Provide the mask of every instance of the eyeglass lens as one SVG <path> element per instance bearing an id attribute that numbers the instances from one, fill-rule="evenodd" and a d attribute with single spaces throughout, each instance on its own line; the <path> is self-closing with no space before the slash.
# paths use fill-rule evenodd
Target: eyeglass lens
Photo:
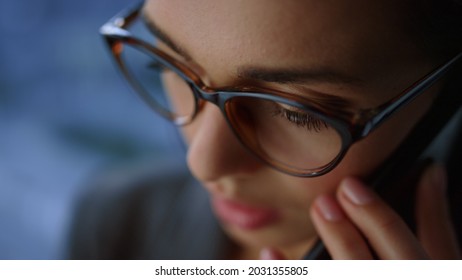
<path id="1" fill-rule="evenodd" d="M 293 173 L 308 173 L 330 163 L 340 153 L 342 145 L 342 139 L 337 130 L 316 116 L 316 113 L 305 111 L 282 102 L 277 102 L 267 99 L 262 94 L 262 98 L 238 96 L 229 99 L 225 106 L 225 112 L 232 128 L 246 146 L 264 160 L 275 166 Z M 142 90 L 144 95 L 161 110 L 168 111 L 172 120 L 193 115 L 196 109 L 196 103 L 193 91 L 184 79 L 145 50 L 126 44 L 122 53 L 122 61 L 130 79 L 137 84 L 138 91 Z"/>

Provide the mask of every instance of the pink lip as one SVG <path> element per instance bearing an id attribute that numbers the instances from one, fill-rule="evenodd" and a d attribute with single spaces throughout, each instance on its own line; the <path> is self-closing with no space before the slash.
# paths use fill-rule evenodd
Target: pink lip
<path id="1" fill-rule="evenodd" d="M 214 208 L 216 215 L 223 221 L 241 228 L 250 230 L 254 229 L 258 229 L 267 226 L 276 222 L 279 218 L 278 212 L 272 209 L 254 207 L 230 200 L 214 197 L 212 200 L 212 204 Z"/>

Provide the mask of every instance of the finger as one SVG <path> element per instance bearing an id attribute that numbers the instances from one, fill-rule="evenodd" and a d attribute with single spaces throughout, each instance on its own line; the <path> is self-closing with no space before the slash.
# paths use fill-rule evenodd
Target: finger
<path id="1" fill-rule="evenodd" d="M 286 259 L 283 254 L 276 250 L 271 248 L 263 248 L 260 252 L 260 259 L 263 260 L 284 260 Z"/>
<path id="2" fill-rule="evenodd" d="M 444 168 L 438 165 L 433 165 L 425 170 L 424 174 L 421 179 L 417 191 L 416 213 L 417 231 L 417 236 L 423 246 L 431 258 L 438 259 L 459 259 L 460 257 L 456 236 L 450 217 L 446 196 L 446 174 Z"/>
<path id="3" fill-rule="evenodd" d="M 348 216 L 364 235 L 373 249 L 381 259 L 420 259 L 427 258 L 426 253 L 413 234 L 400 217 L 385 203 L 359 180 L 352 178 L 347 178 L 343 180 L 337 193 L 337 197 L 343 209 Z"/>
<path id="4" fill-rule="evenodd" d="M 311 209 L 311 217 L 317 231 L 333 259 L 373 259 L 367 244 L 355 226 L 351 223 L 343 212 L 340 206 L 334 197 L 329 195 L 321 195 L 315 200 Z"/>

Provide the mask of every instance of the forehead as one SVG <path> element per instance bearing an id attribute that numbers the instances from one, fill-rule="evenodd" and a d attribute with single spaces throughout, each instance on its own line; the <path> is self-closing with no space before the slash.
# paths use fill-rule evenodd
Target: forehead
<path id="1" fill-rule="evenodd" d="M 284 0 L 197 0 L 193 1 L 181 0 L 149 0 L 144 8 L 147 15 L 198 61 L 210 68 L 223 68 L 230 69 L 244 65 L 267 67 L 321 67 L 332 65 L 364 77 L 377 65 L 390 65 L 390 57 L 397 60 L 409 58 L 408 42 L 402 31 L 402 9 L 399 5 L 404 1 L 336 0 Z"/>

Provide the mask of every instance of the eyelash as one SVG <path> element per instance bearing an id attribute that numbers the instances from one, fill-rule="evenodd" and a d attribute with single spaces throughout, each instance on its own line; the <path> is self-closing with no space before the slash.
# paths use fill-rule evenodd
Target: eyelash
<path id="1" fill-rule="evenodd" d="M 150 69 L 160 71 L 164 71 L 169 69 L 164 66 L 164 65 L 157 61 L 153 61 L 149 63 L 148 63 L 147 67 Z"/>
<path id="2" fill-rule="evenodd" d="M 272 116 L 280 116 L 284 118 L 289 122 L 299 127 L 307 129 L 309 131 L 319 132 L 324 129 L 328 129 L 329 128 L 328 124 L 324 121 L 311 115 L 311 114 L 300 112 L 288 110 L 280 106 L 275 104 L 275 110 Z"/>

